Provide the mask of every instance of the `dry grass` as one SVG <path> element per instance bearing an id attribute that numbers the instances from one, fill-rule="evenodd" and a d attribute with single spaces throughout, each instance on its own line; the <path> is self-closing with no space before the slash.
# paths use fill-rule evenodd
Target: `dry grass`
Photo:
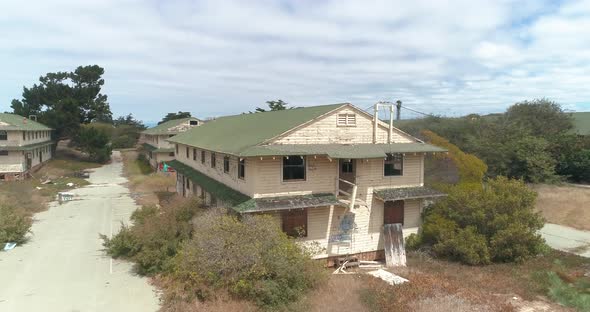
<path id="1" fill-rule="evenodd" d="M 150 172 L 144 163 L 138 160 L 139 153 L 135 150 L 125 150 L 121 152 L 123 159 L 124 169 L 124 173 L 129 180 L 129 186 L 136 201 L 140 205 L 148 205 L 159 204 L 162 198 L 166 198 L 168 193 L 175 192 L 176 175 L 173 173 L 160 173 Z"/>
<path id="2" fill-rule="evenodd" d="M 569 226 L 579 229 L 586 230 L 590 230 L 590 188 L 570 186 L 542 185 L 534 185 L 532 188 L 538 192 L 538 197 L 536 205 L 537 210 L 540 211 L 547 221 L 547 222 Z"/>

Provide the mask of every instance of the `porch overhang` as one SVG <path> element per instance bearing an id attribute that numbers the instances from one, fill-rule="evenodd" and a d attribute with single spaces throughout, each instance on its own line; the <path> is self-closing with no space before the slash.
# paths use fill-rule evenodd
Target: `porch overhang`
<path id="1" fill-rule="evenodd" d="M 260 198 L 253 198 L 232 208 L 239 213 L 245 213 L 264 212 L 297 209 L 322 207 L 335 205 L 336 206 L 345 206 L 336 197 L 335 195 L 327 193 L 323 193 L 319 194 L 313 194 L 293 196 L 284 196 Z"/>
<path id="2" fill-rule="evenodd" d="M 407 200 L 408 199 L 417 199 L 434 198 L 447 196 L 447 194 L 433 189 L 420 186 L 422 187 L 412 187 L 394 188 L 390 188 L 374 190 L 374 194 L 376 198 L 382 201 Z"/>
<path id="3" fill-rule="evenodd" d="M 148 143 L 143 143 L 142 145 L 144 149 L 148 151 L 152 151 L 152 152 L 158 149 L 154 146 Z"/>
<path id="4" fill-rule="evenodd" d="M 238 155 L 243 157 L 266 156 L 310 155 L 325 155 L 332 158 L 357 159 L 370 158 L 381 158 L 386 156 L 391 153 L 428 153 L 447 152 L 447 150 L 430 144 L 414 142 L 414 143 L 371 144 L 277 144 L 251 147 Z"/>
<path id="5" fill-rule="evenodd" d="M 35 149 L 38 148 L 50 145 L 54 144 L 53 143 L 52 141 L 44 141 L 46 142 L 41 142 L 27 145 L 17 146 L 0 146 L 0 150 L 13 151 L 30 151 Z"/>
<path id="6" fill-rule="evenodd" d="M 219 182 L 209 177 L 195 169 L 177 160 L 172 160 L 167 162 L 165 162 L 179 173 L 187 177 L 192 181 L 217 198 L 231 205 L 237 205 L 249 201 L 250 197 Z"/>

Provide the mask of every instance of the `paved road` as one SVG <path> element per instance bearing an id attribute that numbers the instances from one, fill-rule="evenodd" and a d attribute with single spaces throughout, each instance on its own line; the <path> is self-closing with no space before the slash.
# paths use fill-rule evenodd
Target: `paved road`
<path id="1" fill-rule="evenodd" d="M 570 252 L 586 257 L 590 257 L 590 232 L 575 229 L 570 227 L 554 224 L 547 223 L 541 230 L 541 233 L 550 247 L 560 250 Z"/>
<path id="2" fill-rule="evenodd" d="M 146 279 L 132 274 L 130 264 L 123 261 L 112 260 L 103 254 L 99 233 L 110 235 L 118 229 L 121 221 L 127 221 L 130 213 L 137 207 L 129 195 L 129 191 L 123 184 L 127 180 L 121 176 L 122 166 L 119 153 L 114 153 L 114 163 L 102 167 L 93 172 L 89 180 L 92 185 L 72 191 L 76 194 L 76 200 L 60 205 L 52 202 L 49 210 L 35 215 L 36 222 L 33 224 L 31 241 L 8 252 L 0 252 L 0 312 L 37 311 L 59 312 L 90 311 L 156 311 L 158 307 L 157 295 Z"/>

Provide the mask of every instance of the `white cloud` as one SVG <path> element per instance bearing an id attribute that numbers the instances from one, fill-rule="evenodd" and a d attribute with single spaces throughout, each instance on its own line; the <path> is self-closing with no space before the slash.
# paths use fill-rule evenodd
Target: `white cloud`
<path id="1" fill-rule="evenodd" d="M 409 106 L 428 112 L 443 114 L 501 111 L 514 102 L 539 97 L 549 97 L 571 108 L 590 110 L 587 72 L 590 65 L 590 6 L 589 2 L 570 1 L 560 6 L 540 1 L 418 1 L 406 2 L 380 1 L 282 1 L 264 0 L 254 1 L 130 0 L 60 1 L 25 0 L 3 3 L 0 26 L 0 110 L 7 110 L 11 98 L 19 98 L 23 85 L 32 85 L 39 76 L 49 71 L 70 70 L 78 65 L 95 63 L 105 67 L 106 90 L 115 114 L 133 113 L 146 120 L 156 120 L 169 111 L 188 110 L 201 117 L 247 111 L 271 99 L 281 98 L 297 106 L 347 101 L 364 108 L 381 99 L 401 99 Z"/>

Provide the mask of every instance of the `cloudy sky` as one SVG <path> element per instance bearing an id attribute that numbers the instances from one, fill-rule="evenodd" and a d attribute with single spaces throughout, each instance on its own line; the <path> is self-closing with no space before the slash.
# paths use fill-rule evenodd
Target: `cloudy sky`
<path id="1" fill-rule="evenodd" d="M 115 115 L 131 113 L 146 121 L 159 120 L 166 112 L 183 110 L 200 117 L 239 113 L 264 104 L 266 100 L 280 98 L 296 106 L 349 102 L 364 108 L 380 100 L 402 100 L 408 107 L 434 114 L 453 115 L 502 111 L 513 102 L 543 97 L 557 101 L 569 110 L 590 111 L 590 1 L 439 1 L 374 1 L 320 0 L 276 1 L 116 0 L 5 0 L 0 6 L 0 111 L 8 110 L 11 99 L 21 97 L 22 87 L 34 84 L 39 76 L 48 72 L 73 70 L 78 65 L 97 64 L 105 68 L 105 91 Z"/>

